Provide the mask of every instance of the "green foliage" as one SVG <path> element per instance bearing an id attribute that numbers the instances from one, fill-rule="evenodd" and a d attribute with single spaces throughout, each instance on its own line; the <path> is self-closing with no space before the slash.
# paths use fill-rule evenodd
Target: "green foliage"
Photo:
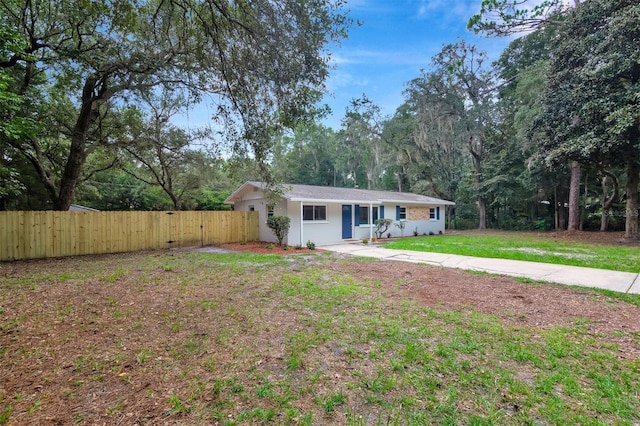
<path id="1" fill-rule="evenodd" d="M 388 218 L 381 218 L 379 219 L 378 219 L 374 222 L 375 228 L 374 232 L 377 237 L 378 238 L 382 238 L 382 237 L 389 228 L 393 222 L 393 220 Z"/>
<path id="2" fill-rule="evenodd" d="M 579 161 L 586 164 L 624 166 L 627 174 L 627 208 L 626 237 L 636 239 L 640 237 L 638 229 L 638 189 L 640 170 L 640 103 L 638 96 L 640 85 L 640 49 L 637 44 L 626 42 L 640 35 L 640 5 L 626 0 L 593 0 L 573 9 L 559 30 L 549 67 L 548 82 L 542 98 L 545 107 L 540 115 L 539 125 L 545 132 L 546 137 L 539 140 L 539 148 L 546 163 L 552 167 L 568 160 Z"/>
<path id="3" fill-rule="evenodd" d="M 273 215 L 267 219 L 267 225 L 273 232 L 277 239 L 278 245 L 282 245 L 284 239 L 288 233 L 290 226 L 290 218 L 286 216 Z"/>
<path id="4" fill-rule="evenodd" d="M 505 36 L 534 30 L 542 26 L 557 23 L 560 15 L 566 8 L 565 2 L 561 0 L 544 0 L 540 2 L 531 1 L 526 7 L 527 0 L 483 0 L 479 12 L 471 17 L 467 24 L 467 28 L 477 33 L 483 32 L 491 36 Z"/>
<path id="5" fill-rule="evenodd" d="M 361 98 L 352 100 L 342 121 L 342 130 L 339 135 L 341 144 L 340 149 L 341 153 L 338 159 L 338 164 L 349 184 L 348 186 L 353 186 L 371 189 L 377 188 L 379 183 L 378 177 L 381 176 L 384 166 L 382 158 L 383 141 L 381 137 L 383 123 L 380 112 L 380 107 L 375 104 L 364 94 Z"/>
<path id="6" fill-rule="evenodd" d="M 294 183 L 303 183 L 311 185 L 332 186 L 336 183 L 343 184 L 342 174 L 337 170 L 340 153 L 337 136 L 334 130 L 312 121 L 299 123 L 294 130 L 293 134 L 278 138 L 275 144 L 273 166 L 275 176 L 279 181 Z"/>
<path id="7" fill-rule="evenodd" d="M 637 151 L 637 135 L 633 138 L 640 115 L 637 96 L 637 86 L 640 81 L 640 74 L 636 70 L 640 65 L 640 49 L 634 44 L 624 42 L 640 32 L 640 5 L 620 0 L 608 1 L 598 0 L 588 2 L 573 11 L 559 32 L 548 74 L 548 85 L 543 95 L 544 109 L 540 122 L 548 137 L 541 140 L 540 148 L 545 152 L 548 164 L 573 159 L 588 162 L 610 161 L 623 162 L 625 157 Z"/>
<path id="8" fill-rule="evenodd" d="M 14 138 L 10 143 L 12 155 L 21 156 L 45 190 L 52 208 L 67 210 L 81 181 L 102 168 L 88 170 L 87 163 L 100 147 L 119 147 L 140 162 L 128 172 L 141 177 L 139 166 L 149 170 L 145 180 L 161 185 L 177 209 L 181 203 L 180 194 L 193 188 L 193 183 L 200 174 L 176 173 L 176 169 L 190 156 L 184 146 L 176 146 L 176 141 L 184 141 L 183 129 L 163 129 L 159 141 L 156 126 L 148 126 L 141 132 L 131 107 L 145 98 L 171 90 L 183 91 L 191 102 L 180 106 L 182 115 L 208 95 L 220 100 L 213 117 L 229 144 L 225 150 L 240 155 L 251 154 L 262 173 L 267 174 L 266 162 L 274 134 L 314 115 L 328 72 L 326 45 L 344 38 L 351 21 L 342 11 L 342 3 L 325 0 L 301 4 L 296 0 L 277 2 L 244 2 L 239 6 L 232 2 L 187 3 L 178 8 L 173 2 L 77 2 L 62 0 L 51 4 L 40 2 L 28 4 L 8 0 L 0 5 L 0 50 L 3 69 L 11 79 L 9 90 L 21 100 L 14 117 L 39 123 L 39 129 L 28 138 Z M 17 120 L 4 121 L 0 133 L 15 135 Z M 4 155 L 7 141 L 2 139 L 0 150 Z M 158 114 L 156 122 L 167 119 L 164 114 Z M 173 167 L 163 167 L 165 158 Z M 1 88 L 0 99 L 7 99 Z"/>
<path id="9" fill-rule="evenodd" d="M 204 188 L 194 194 L 195 210 L 230 210 L 232 209 L 231 205 L 224 203 L 224 200 L 231 194 L 231 190 L 224 190 L 208 189 Z"/>
<path id="10" fill-rule="evenodd" d="M 308 240 L 306 244 L 306 247 L 310 250 L 315 250 L 316 246 L 314 242 L 310 240 Z"/>

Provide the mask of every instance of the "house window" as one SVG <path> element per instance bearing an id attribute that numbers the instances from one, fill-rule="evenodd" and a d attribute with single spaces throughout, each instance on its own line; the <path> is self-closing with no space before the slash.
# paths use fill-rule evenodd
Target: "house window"
<path id="1" fill-rule="evenodd" d="M 361 225 L 365 225 L 369 224 L 369 206 L 360 206 L 359 209 L 359 224 Z M 378 208 L 377 206 L 372 208 L 372 212 L 373 220 L 374 224 L 378 217 Z"/>
<path id="2" fill-rule="evenodd" d="M 267 217 L 271 217 L 274 216 L 274 207 L 272 206 L 267 206 Z"/>
<path id="3" fill-rule="evenodd" d="M 326 214 L 326 205 L 303 205 L 303 221 L 327 221 Z"/>
<path id="4" fill-rule="evenodd" d="M 429 211 L 429 219 L 431 220 L 435 220 L 436 218 L 436 212 L 435 208 L 430 208 Z"/>
<path id="5" fill-rule="evenodd" d="M 406 207 L 401 206 L 399 207 L 398 220 L 406 220 L 407 218 L 407 211 Z"/>

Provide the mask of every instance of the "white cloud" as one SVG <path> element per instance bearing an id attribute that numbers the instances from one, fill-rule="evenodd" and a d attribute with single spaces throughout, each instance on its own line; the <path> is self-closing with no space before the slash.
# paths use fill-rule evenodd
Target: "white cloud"
<path id="1" fill-rule="evenodd" d="M 343 55 L 336 54 L 332 54 L 330 59 L 329 62 L 331 65 L 336 66 L 348 64 L 353 64 L 357 62 L 354 60 Z"/>
<path id="2" fill-rule="evenodd" d="M 446 2 L 442 0 L 428 0 L 426 1 L 421 1 L 418 10 L 418 16 L 422 16 L 426 14 L 430 11 L 441 9 L 447 4 L 450 4 L 450 2 Z"/>
<path id="3" fill-rule="evenodd" d="M 451 20 L 455 19 L 459 21 L 460 17 L 464 22 L 472 15 L 480 10 L 480 2 L 474 3 L 467 0 L 422 0 L 418 6 L 417 16 L 420 18 L 431 18 L 434 14 L 438 14 L 439 18 L 444 17 Z"/>
<path id="4" fill-rule="evenodd" d="M 370 82 L 366 76 L 356 76 L 352 73 L 340 70 L 336 70 L 332 72 L 327 80 L 326 84 L 328 92 L 335 92 L 342 88 L 355 86 L 364 87 L 368 86 Z"/>
<path id="5" fill-rule="evenodd" d="M 339 55 L 332 55 L 331 60 L 331 65 L 342 66 L 359 65 L 363 66 L 370 65 L 380 65 L 413 66 L 423 64 L 429 60 L 428 56 L 424 53 L 419 45 L 399 51 L 355 49 L 351 50 L 342 50 Z"/>

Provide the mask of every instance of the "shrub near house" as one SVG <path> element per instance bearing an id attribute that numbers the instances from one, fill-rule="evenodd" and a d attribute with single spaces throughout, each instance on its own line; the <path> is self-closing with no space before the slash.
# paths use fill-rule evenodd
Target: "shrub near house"
<path id="1" fill-rule="evenodd" d="M 273 232 L 277 239 L 278 245 L 282 245 L 284 239 L 287 235 L 290 227 L 290 218 L 285 216 L 272 216 L 267 219 L 267 225 Z"/>

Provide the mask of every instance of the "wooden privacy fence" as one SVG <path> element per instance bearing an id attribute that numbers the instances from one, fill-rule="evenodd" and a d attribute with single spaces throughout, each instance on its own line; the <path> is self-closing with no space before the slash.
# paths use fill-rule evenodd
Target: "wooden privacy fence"
<path id="1" fill-rule="evenodd" d="M 202 246 L 226 243 L 258 240 L 259 233 L 258 212 L 226 211 L 126 212 L 106 211 L 102 212 L 33 211 L 0 211 L 0 261 L 77 255 L 111 253 L 177 247 Z"/>

